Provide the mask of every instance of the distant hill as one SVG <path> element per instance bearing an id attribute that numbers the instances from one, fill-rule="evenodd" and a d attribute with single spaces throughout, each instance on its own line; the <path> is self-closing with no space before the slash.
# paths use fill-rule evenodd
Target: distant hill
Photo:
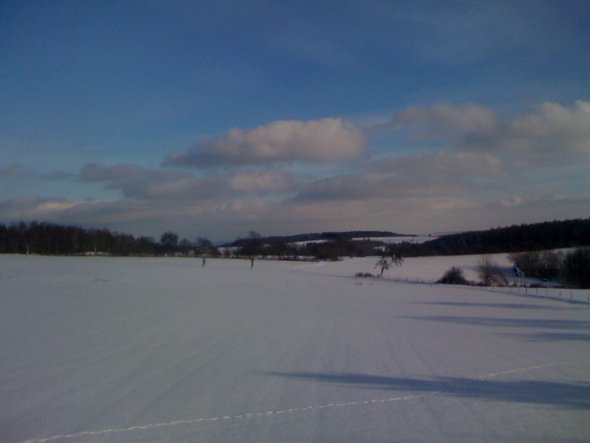
<path id="1" fill-rule="evenodd" d="M 311 241 L 345 239 L 368 239 L 384 237 L 389 237 L 404 236 L 404 235 L 395 233 L 388 231 L 346 231 L 344 232 L 331 232 L 311 233 L 283 236 L 271 236 L 261 238 L 262 242 L 280 241 L 286 243 L 309 242 Z M 226 246 L 239 246 L 243 241 L 243 239 L 239 239 Z"/>
<path id="2" fill-rule="evenodd" d="M 258 240 L 264 247 L 262 252 L 268 255 L 286 257 L 308 256 L 321 258 L 328 257 L 379 255 L 386 248 L 405 257 L 443 255 L 486 254 L 590 246 L 590 218 L 519 225 L 446 235 L 421 243 L 405 241 L 388 244 L 382 240 L 393 237 L 407 237 L 409 241 L 415 236 L 398 234 L 388 231 L 359 230 L 355 231 L 310 233 L 297 235 L 264 237 Z M 8 225 L 0 224 L 0 253 L 21 254 L 68 255 L 86 255 L 90 254 L 113 255 L 194 255 L 198 253 L 198 246 L 185 239 L 178 241 L 177 235 L 171 232 L 163 234 L 160 241 L 147 237 L 134 237 L 128 234 L 113 233 L 105 229 L 86 229 L 79 227 L 34 222 L 28 223 L 21 222 Z M 248 239 L 239 239 L 227 246 L 241 247 L 247 244 Z"/>
<path id="3" fill-rule="evenodd" d="M 576 220 L 557 221 L 509 226 L 480 231 L 476 231 L 447 235 L 419 244 L 402 243 L 392 246 L 396 251 L 404 256 L 460 255 L 469 254 L 480 254 L 555 249 L 590 245 L 590 219 L 574 219 Z"/>

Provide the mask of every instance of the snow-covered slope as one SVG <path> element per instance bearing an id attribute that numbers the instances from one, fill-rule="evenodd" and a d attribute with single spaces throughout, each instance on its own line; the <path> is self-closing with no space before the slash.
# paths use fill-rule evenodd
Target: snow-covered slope
<path id="1" fill-rule="evenodd" d="M 209 260 L 205 269 L 192 259 L 54 258 L 0 256 L 0 442 L 226 442 L 545 441 L 587 441 L 590 437 L 590 309 L 586 306 L 465 288 L 351 278 L 353 273 L 372 269 L 369 259 L 330 263 L 257 262 L 253 271 L 245 260 Z M 408 273 L 412 262 L 408 259 L 402 267 Z"/>
<path id="2" fill-rule="evenodd" d="M 427 236 L 416 235 L 412 236 L 404 236 L 382 237 L 372 238 L 372 240 L 380 241 L 391 244 L 396 244 L 405 242 L 410 243 L 423 243 L 427 241 L 433 240 L 437 238 L 436 236 Z"/>

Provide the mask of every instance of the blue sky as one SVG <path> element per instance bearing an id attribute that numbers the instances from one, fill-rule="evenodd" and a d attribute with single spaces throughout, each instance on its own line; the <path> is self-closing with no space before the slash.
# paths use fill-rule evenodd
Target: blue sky
<path id="1" fill-rule="evenodd" d="M 417 233 L 476 229 L 527 222 L 590 216 L 590 29 L 590 4 L 586 1 L 471 1 L 195 2 L 187 1 L 46 2 L 0 1 L 0 222 L 39 220 L 99 227 L 155 237 L 171 229 L 190 239 L 205 235 L 217 240 L 232 239 L 254 229 L 264 234 L 285 234 L 319 230 L 380 229 Z"/>

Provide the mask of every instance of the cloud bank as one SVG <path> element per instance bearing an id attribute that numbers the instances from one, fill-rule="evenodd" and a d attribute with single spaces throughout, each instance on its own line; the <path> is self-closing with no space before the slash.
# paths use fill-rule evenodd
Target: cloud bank
<path id="1" fill-rule="evenodd" d="M 290 162 L 319 163 L 339 161 L 361 157 L 365 149 L 366 140 L 363 132 L 354 124 L 338 118 L 328 118 L 314 121 L 277 121 L 250 130 L 232 129 L 224 136 L 200 141 L 195 147 L 169 154 L 164 161 L 164 165 L 171 166 L 203 168 L 213 166 L 228 166 L 259 165 Z"/>
<path id="2" fill-rule="evenodd" d="M 436 140 L 459 141 L 474 135 L 490 134 L 498 129 L 499 123 L 493 110 L 484 106 L 475 104 L 455 105 L 444 103 L 439 103 L 427 108 L 410 107 L 396 115 L 392 119 L 383 129 L 394 128 L 408 128 L 416 139 Z"/>
<path id="3" fill-rule="evenodd" d="M 87 164 L 80 170 L 79 181 L 101 183 L 105 188 L 118 191 L 126 198 L 145 199 L 185 200 L 192 201 L 213 200 L 227 198 L 232 196 L 250 194 L 263 195 L 287 192 L 291 190 L 296 181 L 291 175 L 285 172 L 268 171 L 243 172 L 228 174 L 214 174 L 201 177 L 195 177 L 189 173 L 166 170 L 150 170 L 131 165 L 120 165 L 108 166 L 97 164 Z"/>
<path id="4" fill-rule="evenodd" d="M 544 103 L 513 116 L 504 116 L 483 105 L 438 103 L 428 107 L 409 107 L 378 126 L 382 134 L 395 133 L 396 137 L 389 146 L 376 148 L 369 143 L 375 127 L 365 131 L 341 119 L 326 119 L 307 122 L 280 121 L 249 130 L 231 130 L 225 135 L 199 142 L 194 149 L 170 153 L 165 160 L 167 167 L 150 169 L 130 164 L 107 165 L 96 163 L 85 164 L 77 173 L 36 174 L 38 180 L 65 180 L 70 185 L 98 185 L 119 195 L 111 200 L 87 199 L 74 200 L 46 197 L 11 198 L 0 202 L 2 220 L 14 221 L 34 219 L 108 227 L 142 234 L 174 229 L 187 236 L 208 235 L 229 240 L 252 229 L 268 234 L 323 230 L 373 228 L 422 233 L 434 225 L 439 231 L 487 227 L 500 224 L 586 216 L 590 213 L 590 119 L 590 102 L 579 101 L 569 106 L 557 103 Z M 18 165 L 0 168 L 0 180 L 27 179 L 26 167 Z M 319 166 L 325 168 L 310 174 L 307 168 Z"/>
<path id="5" fill-rule="evenodd" d="M 377 128 L 381 130 L 402 129 L 409 130 L 412 137 L 418 140 L 432 140 L 451 145 L 453 149 L 509 157 L 520 164 L 531 164 L 574 161 L 581 157 L 590 154 L 590 102 L 578 101 L 572 106 L 565 106 L 561 104 L 549 102 L 541 104 L 532 109 L 510 118 L 501 118 L 490 108 L 475 104 L 463 105 L 438 104 L 424 108 L 410 107 Z"/>

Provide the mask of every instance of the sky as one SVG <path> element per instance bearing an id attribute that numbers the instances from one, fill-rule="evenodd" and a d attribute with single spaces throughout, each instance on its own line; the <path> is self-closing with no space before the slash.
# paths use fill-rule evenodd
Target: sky
<path id="1" fill-rule="evenodd" d="M 191 240 L 203 235 L 217 241 L 234 239 L 254 230 L 265 236 L 319 231 L 369 229 L 421 234 L 458 231 L 590 216 L 590 2 L 586 0 L 328 1 L 187 1 L 124 0 L 99 2 L 0 0 L 0 223 L 37 220 L 155 237 L 171 230 Z"/>

